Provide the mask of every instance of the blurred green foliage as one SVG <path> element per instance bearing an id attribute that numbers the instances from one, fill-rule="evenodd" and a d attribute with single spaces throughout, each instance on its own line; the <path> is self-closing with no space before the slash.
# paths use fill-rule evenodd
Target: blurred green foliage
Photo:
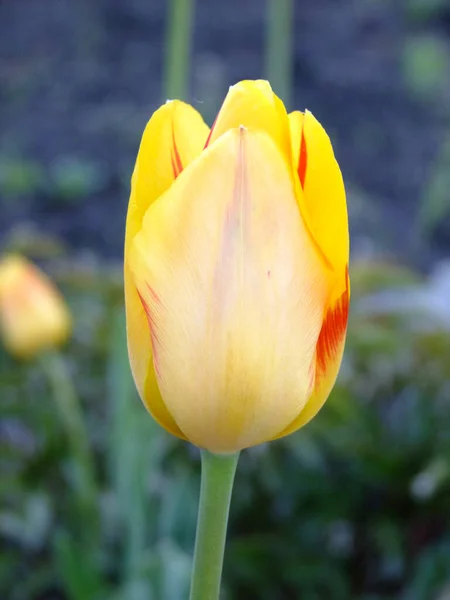
<path id="1" fill-rule="evenodd" d="M 422 34 L 420 35 L 410 36 L 405 43 L 403 55 L 403 67 L 407 86 L 414 94 L 422 98 L 433 99 L 449 91 L 449 85 L 450 65 L 449 61 L 450 49 L 446 39 L 429 34 Z"/>
<path id="2" fill-rule="evenodd" d="M 90 195 L 95 193 L 104 188 L 107 178 L 107 176 L 104 169 L 90 161 L 77 157 L 64 157 L 54 162 L 51 169 L 48 187 L 51 194 L 57 198 L 67 203 L 78 203 Z"/>
<path id="3" fill-rule="evenodd" d="M 6 201 L 13 200 L 20 196 L 35 193 L 41 190 L 45 182 L 45 174 L 41 166 L 36 162 L 20 157 L 4 156 L 0 156 L 0 198 L 4 198 Z"/>
<path id="4" fill-rule="evenodd" d="M 447 134 L 443 141 L 442 145 L 434 163 L 429 179 L 425 188 L 424 199 L 421 204 L 418 216 L 421 232 L 428 238 L 432 235 L 438 226 L 446 220 L 450 220 L 450 173 L 449 169 L 450 159 L 450 134 Z"/>
<path id="5" fill-rule="evenodd" d="M 57 204 L 79 204 L 88 197 L 104 189 L 108 182 L 108 175 L 104 166 L 95 163 L 85 158 L 74 156 L 64 156 L 55 161 L 47 170 L 37 162 L 20 156 L 0 156 L 0 205 L 11 205 L 26 197 L 45 197 L 48 205 L 56 204 L 47 200 L 53 199 Z"/>
<path id="6" fill-rule="evenodd" d="M 421 197 L 416 218 L 417 240 L 422 238 L 428 243 L 434 234 L 449 223 L 450 215 L 450 197 L 448 191 L 449 128 L 448 121 L 450 114 L 448 110 L 450 95 L 450 45 L 447 37 L 436 24 L 446 20 L 449 7 L 447 0 L 407 0 L 404 6 L 406 15 L 415 28 L 405 37 L 401 54 L 401 60 L 404 83 L 408 92 L 419 101 L 424 103 L 427 108 L 442 117 L 442 131 L 435 149 L 432 164 L 423 182 Z"/>
<path id="7" fill-rule="evenodd" d="M 225 569 L 223 599 L 382 600 L 442 600 L 450 583 L 448 564 L 450 553 L 450 410 L 448 382 L 450 378 L 450 334 L 440 326 L 416 328 L 417 314 L 359 310 L 363 298 L 379 290 L 415 287 L 420 277 L 402 268 L 386 264 L 359 263 L 353 267 L 353 309 L 346 354 L 338 384 L 321 414 L 300 432 L 283 440 L 243 452 L 236 477 Z M 94 504 L 99 515 L 99 529 L 88 525 L 72 475 L 78 465 L 55 408 L 47 376 L 39 363 L 17 363 L 3 353 L 0 362 L 0 391 L 2 400 L 1 447 L 2 469 L 0 527 L 2 550 L 0 562 L 0 597 L 10 600 L 53 599 L 177 600 L 187 597 L 199 490 L 199 459 L 197 450 L 171 437 L 154 423 L 137 397 L 129 371 L 125 339 L 120 270 L 100 264 L 82 264 L 60 259 L 46 264 L 67 293 L 75 318 L 76 332 L 64 355 L 65 367 L 76 384 L 95 461 L 99 492 Z"/>
<path id="8" fill-rule="evenodd" d="M 419 23 L 426 22 L 437 16 L 447 8 L 447 0 L 407 0 L 405 4 L 406 12 L 410 19 Z"/>

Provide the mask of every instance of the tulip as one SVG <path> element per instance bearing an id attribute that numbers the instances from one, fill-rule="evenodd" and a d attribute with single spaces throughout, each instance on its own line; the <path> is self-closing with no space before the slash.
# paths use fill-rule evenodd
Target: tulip
<path id="1" fill-rule="evenodd" d="M 66 341 L 70 334 L 71 328 L 71 318 L 63 298 L 48 277 L 35 266 L 20 256 L 10 255 L 0 261 L 0 331 L 6 348 L 10 353 L 19 358 L 29 358 L 45 350 L 56 347 Z"/>
<path id="2" fill-rule="evenodd" d="M 133 175 L 125 238 L 125 288 L 128 344 L 131 367 L 140 396 L 153 417 L 171 433 L 213 453 L 234 453 L 244 448 L 284 436 L 304 426 L 322 407 L 334 384 L 343 355 L 349 303 L 349 241 L 345 189 L 327 132 L 309 111 L 288 113 L 266 81 L 243 81 L 231 87 L 211 130 L 194 108 L 180 101 L 169 101 L 153 114 L 144 131 Z"/>

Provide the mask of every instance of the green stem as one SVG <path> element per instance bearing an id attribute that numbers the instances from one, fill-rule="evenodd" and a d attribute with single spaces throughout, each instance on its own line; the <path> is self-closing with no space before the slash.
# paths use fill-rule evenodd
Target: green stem
<path id="1" fill-rule="evenodd" d="M 165 92 L 165 99 L 187 99 L 187 86 L 191 54 L 192 29 L 195 0 L 170 0 L 169 4 L 168 23 L 168 30 L 166 38 Z"/>
<path id="2" fill-rule="evenodd" d="M 289 108 L 291 100 L 293 69 L 293 35 L 292 37 L 294 16 L 293 7 L 293 0 L 268 0 L 266 16 L 267 20 L 266 41 L 266 71 L 267 77 L 275 91 Z"/>
<path id="3" fill-rule="evenodd" d="M 147 470 L 154 471 L 148 463 L 147 453 L 142 451 L 143 433 L 142 408 L 137 401 L 135 388 L 129 367 L 124 309 L 120 307 L 111 311 L 110 318 L 113 327 L 108 364 L 108 394 L 111 410 L 111 432 L 109 436 L 111 444 L 109 454 L 111 458 L 110 473 L 118 503 L 122 509 L 123 529 L 123 561 L 126 579 L 138 579 L 146 543 L 146 518 L 148 510 L 147 504 L 148 500 L 145 491 Z M 145 424 L 151 425 L 150 420 L 145 420 Z M 151 453 L 152 461 L 155 453 Z"/>
<path id="4" fill-rule="evenodd" d="M 74 387 L 64 359 L 56 352 L 47 351 L 41 358 L 41 364 L 47 376 L 59 417 L 66 434 L 72 455 L 75 460 L 75 474 L 74 483 L 84 514 L 89 516 L 90 527 L 96 522 L 96 510 L 97 490 L 93 459 L 90 449 L 84 418 L 77 394 Z"/>
<path id="5" fill-rule="evenodd" d="M 233 484 L 239 453 L 228 455 L 216 455 L 202 450 L 202 471 L 199 509 L 190 600 L 217 600 L 219 595 L 230 502 Z"/>

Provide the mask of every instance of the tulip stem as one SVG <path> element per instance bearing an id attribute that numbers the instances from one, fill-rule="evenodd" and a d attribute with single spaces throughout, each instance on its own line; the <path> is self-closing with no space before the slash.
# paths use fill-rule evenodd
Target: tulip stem
<path id="1" fill-rule="evenodd" d="M 239 453 L 224 455 L 217 455 L 203 450 L 201 456 L 202 468 L 200 498 L 196 538 L 190 600 L 218 600 L 219 596 L 230 502 L 235 474 Z"/>
<path id="2" fill-rule="evenodd" d="M 65 431 L 72 456 L 75 460 L 74 465 L 74 485 L 79 498 L 84 517 L 89 517 L 91 529 L 95 525 L 97 518 L 95 505 L 97 498 L 96 480 L 94 470 L 94 464 L 89 445 L 89 440 L 85 426 L 85 422 L 79 400 L 65 362 L 57 352 L 48 351 L 41 356 L 41 364 L 47 378 L 61 423 Z"/>
<path id="3" fill-rule="evenodd" d="M 291 101 L 293 70 L 293 38 L 294 4 L 293 0 L 267 0 L 266 20 L 266 75 L 272 86 L 276 94 L 280 96 L 287 108 L 289 109 Z"/>
<path id="4" fill-rule="evenodd" d="M 187 100 L 187 85 L 190 72 L 190 68 L 192 36 L 192 29 L 194 13 L 195 0 L 170 0 L 168 4 L 168 29 L 166 39 L 165 90 L 164 88 L 165 99 L 178 99 Z"/>

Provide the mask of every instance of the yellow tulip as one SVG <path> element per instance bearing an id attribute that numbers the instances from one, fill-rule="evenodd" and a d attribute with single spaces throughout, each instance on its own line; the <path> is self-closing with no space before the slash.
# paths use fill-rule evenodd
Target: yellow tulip
<path id="1" fill-rule="evenodd" d="M 345 192 L 341 173 L 325 130 L 309 111 L 288 113 L 266 81 L 243 81 L 231 87 L 211 131 L 194 108 L 180 101 L 170 101 L 156 111 L 145 128 L 133 174 L 125 241 L 125 287 L 128 343 L 132 371 L 140 396 L 153 417 L 170 432 L 212 452 L 227 453 L 280 437 L 299 429 L 319 411 L 334 385 L 342 357 L 346 333 L 349 297 L 349 240 Z"/>
<path id="2" fill-rule="evenodd" d="M 0 330 L 5 346 L 9 352 L 19 358 L 29 358 L 44 350 L 60 345 L 69 337 L 71 329 L 71 317 L 62 297 L 52 282 L 35 266 L 20 256 L 10 255 L 0 261 Z"/>

